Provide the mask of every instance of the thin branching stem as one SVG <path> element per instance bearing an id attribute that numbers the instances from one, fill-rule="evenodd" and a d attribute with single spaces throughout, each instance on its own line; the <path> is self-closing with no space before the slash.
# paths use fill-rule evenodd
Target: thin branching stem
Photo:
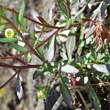
<path id="1" fill-rule="evenodd" d="M 86 109 L 86 110 L 90 110 L 87 104 L 86 103 L 86 102 L 80 91 L 78 89 L 76 90 L 81 98 L 82 101 Z"/>
<path id="2" fill-rule="evenodd" d="M 64 26 L 58 27 L 50 25 L 46 25 L 36 21 L 36 20 L 33 19 L 29 17 L 25 16 L 23 17 L 35 23 L 36 24 L 46 27 L 56 29 L 64 29 L 66 27 Z M 11 9 L 5 6 L 1 5 L 0 6 L 8 11 L 12 12 L 16 14 L 19 14 L 19 12 L 18 12 L 13 9 Z M 77 25 L 81 25 L 81 23 L 73 23 L 75 24 L 71 24 L 70 27 L 77 26 Z"/>
<path id="3" fill-rule="evenodd" d="M 25 62 L 19 58 L 16 58 L 14 59 L 25 65 L 30 65 L 26 62 Z M 15 56 L 14 55 L 7 51 L 7 53 L 6 51 L 7 55 L 11 56 Z"/>
<path id="4" fill-rule="evenodd" d="M 27 42 L 21 33 L 17 28 L 7 17 L 0 15 L 0 17 L 6 20 L 16 31 L 22 39 L 25 44 L 31 49 L 38 58 L 42 60 L 42 59 L 32 46 Z"/>
<path id="5" fill-rule="evenodd" d="M 30 52 L 34 51 L 32 49 L 30 50 L 25 52 L 18 55 L 7 57 L 0 57 L 0 59 L 13 59 L 27 54 Z M 50 39 L 52 38 L 52 36 L 56 34 L 60 29 L 57 29 L 53 34 L 41 43 L 36 46 L 35 49 L 37 49 L 45 43 Z"/>
<path id="6" fill-rule="evenodd" d="M 31 65 L 19 66 L 15 66 L 11 65 L 1 62 L 0 61 L 0 66 L 3 67 L 9 68 L 20 69 L 24 69 L 33 68 L 37 68 L 43 65 Z"/>
<path id="7" fill-rule="evenodd" d="M 20 58 L 16 58 L 14 59 L 21 63 L 25 65 L 31 65 L 21 59 Z M 6 54 L 10 56 L 15 56 L 13 54 L 7 51 L 6 50 Z M 2 49 L 2 47 L 0 47 L 1 51 Z M 3 55 L 0 56 L 3 57 Z"/>
<path id="8" fill-rule="evenodd" d="M 57 29 L 61 29 L 65 27 L 61 26 L 63 27 L 58 27 L 50 25 L 46 25 L 36 21 L 36 20 L 33 19 L 29 17 L 25 16 L 23 17 L 39 25 L 47 27 Z M 13 9 L 11 9 L 5 6 L 1 5 L 0 6 L 8 11 L 12 12 L 16 14 L 19 14 L 19 12 L 18 12 Z M 36 17 L 37 17 L 37 16 L 36 15 Z"/>
<path id="9" fill-rule="evenodd" d="M 7 80 L 4 84 L 0 86 L 0 90 L 1 89 L 9 83 L 16 75 L 20 73 L 22 69 L 19 69 L 12 77 Z"/>
<path id="10" fill-rule="evenodd" d="M 53 84 L 51 83 L 55 80 L 56 76 L 61 72 L 57 71 L 56 71 L 53 78 L 51 79 L 50 84 Z"/>

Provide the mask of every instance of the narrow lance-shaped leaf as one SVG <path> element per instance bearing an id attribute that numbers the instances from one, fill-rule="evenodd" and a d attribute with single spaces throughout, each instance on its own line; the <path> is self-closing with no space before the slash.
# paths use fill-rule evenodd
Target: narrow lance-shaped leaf
<path id="1" fill-rule="evenodd" d="M 22 98 L 23 94 L 23 90 L 20 79 L 19 75 L 18 74 L 16 81 L 16 88 L 17 96 L 19 100 Z"/>
<path id="2" fill-rule="evenodd" d="M 72 22 L 73 24 L 75 20 L 77 16 L 78 16 L 85 10 L 86 6 L 85 6 L 80 10 L 79 10 L 77 14 L 76 14 L 72 20 Z"/>
<path id="3" fill-rule="evenodd" d="M 43 48 L 41 47 L 40 46 L 37 50 L 38 52 L 45 61 L 45 57 L 43 52 Z M 34 47 L 36 47 L 39 43 L 39 38 L 37 38 L 37 40 L 35 42 Z"/>
<path id="4" fill-rule="evenodd" d="M 36 17 L 38 18 L 40 22 L 47 26 L 50 26 L 50 24 L 45 21 L 41 16 Z"/>
<path id="5" fill-rule="evenodd" d="M 50 62 L 53 58 L 55 54 L 55 35 L 52 39 L 51 43 L 48 50 L 47 57 L 48 62 Z"/>
<path id="6" fill-rule="evenodd" d="M 68 36 L 68 38 L 66 44 L 67 51 L 69 60 L 73 59 L 72 58 L 72 54 L 76 44 L 76 40 L 75 36 Z"/>
<path id="7" fill-rule="evenodd" d="M 28 52 L 27 57 L 28 63 L 30 61 L 32 57 L 30 52 L 29 54 Z"/>
<path id="8" fill-rule="evenodd" d="M 25 2 L 23 1 L 20 7 L 19 18 L 18 17 L 20 24 L 22 24 L 23 16 L 24 16 L 25 6 Z"/>
<path id="9" fill-rule="evenodd" d="M 82 27 L 80 36 L 77 46 L 78 44 L 78 48 L 77 53 L 80 55 L 82 51 L 81 43 L 83 42 L 84 35 L 85 27 Z"/>
<path id="10" fill-rule="evenodd" d="M 18 26 L 19 23 L 19 18 L 18 20 L 19 15 L 17 14 L 15 14 L 14 17 L 15 17 L 15 21 Z"/>
<path id="11" fill-rule="evenodd" d="M 92 34 L 91 36 L 86 39 L 87 40 L 83 40 L 80 42 L 80 46 L 79 44 L 80 48 L 81 48 L 91 43 L 93 36 Z"/>
<path id="12" fill-rule="evenodd" d="M 66 29 L 68 29 L 71 23 L 71 19 L 68 19 L 66 23 Z"/>
<path id="13" fill-rule="evenodd" d="M 95 109 L 96 110 L 101 110 L 101 104 L 99 98 L 98 98 L 96 93 L 92 87 L 90 83 L 91 82 L 88 82 L 89 90 L 89 97 L 90 101 L 92 101 L 94 105 Z"/>
<path id="14" fill-rule="evenodd" d="M 42 66 L 41 68 L 37 68 L 33 75 L 33 79 L 35 79 L 40 75 L 43 73 L 44 69 Z"/>
<path id="15" fill-rule="evenodd" d="M 15 38 L 0 38 L 0 42 L 5 43 L 9 43 L 19 41 L 19 39 Z"/>
<path id="16" fill-rule="evenodd" d="M 0 14 L 3 16 L 5 16 L 5 13 L 3 11 L 2 6 L 0 6 Z"/>
<path id="17" fill-rule="evenodd" d="M 61 49 L 60 52 L 60 56 L 65 60 L 67 60 L 68 59 L 66 53 L 65 55 L 64 49 Z"/>
<path id="18" fill-rule="evenodd" d="M 58 0 L 58 3 L 60 8 L 65 15 L 68 16 L 68 13 L 67 8 L 62 0 Z"/>
<path id="19" fill-rule="evenodd" d="M 62 79 L 61 73 L 59 76 L 60 76 L 60 89 L 65 101 L 66 101 L 67 105 L 73 110 L 73 107 L 72 100 L 70 92 L 68 88 Z"/>
<path id="20" fill-rule="evenodd" d="M 0 24 L 3 24 L 4 22 L 4 21 L 1 17 L 0 19 Z"/>
<path id="21" fill-rule="evenodd" d="M 42 90 L 46 88 L 46 86 L 36 86 L 34 87 L 38 90 Z"/>
<path id="22" fill-rule="evenodd" d="M 24 20 L 23 18 L 25 28 L 28 29 L 27 20 L 25 17 Z"/>
<path id="23" fill-rule="evenodd" d="M 47 92 L 47 98 L 49 94 L 51 89 L 51 85 L 52 84 L 48 83 Z"/>
<path id="24" fill-rule="evenodd" d="M 30 30 L 29 30 L 31 34 L 32 40 L 35 41 L 36 40 L 35 33 L 35 26 L 33 22 L 32 21 L 30 28 Z"/>
<path id="25" fill-rule="evenodd" d="M 47 66 L 47 68 L 49 72 L 53 73 L 53 69 L 50 63 L 48 63 Z"/>
<path id="26" fill-rule="evenodd" d="M 22 51 L 20 52 L 24 52 L 28 51 L 28 49 L 19 45 L 12 43 L 10 43 L 11 46 L 17 50 Z"/>
<path id="27" fill-rule="evenodd" d="M 36 70 L 33 75 L 33 79 L 35 79 L 42 74 L 42 71 L 38 70 Z"/>

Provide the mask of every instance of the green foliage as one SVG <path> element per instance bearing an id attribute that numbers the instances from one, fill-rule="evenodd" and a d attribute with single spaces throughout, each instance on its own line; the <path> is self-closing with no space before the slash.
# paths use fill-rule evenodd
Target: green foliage
<path id="1" fill-rule="evenodd" d="M 19 52 L 24 52 L 28 51 L 28 49 L 19 45 L 13 43 L 9 43 L 11 44 L 9 45 L 17 50 L 21 51 Z"/>
<path id="2" fill-rule="evenodd" d="M 44 68 L 42 67 L 40 68 L 39 68 L 35 71 L 33 75 L 33 79 L 35 79 L 42 74 L 43 74 Z"/>
<path id="3" fill-rule="evenodd" d="M 67 7 L 66 7 L 64 2 L 66 1 L 58 0 L 58 3 L 60 8 L 65 15 L 68 16 L 68 14 Z"/>
<path id="4" fill-rule="evenodd" d="M 37 50 L 38 52 L 45 61 L 45 56 L 44 55 L 42 46 L 41 48 L 40 46 Z M 36 40 L 34 44 L 34 48 L 35 47 L 39 44 L 40 41 L 39 38 L 37 39 Z"/>
<path id="5" fill-rule="evenodd" d="M 5 14 L 2 8 L 2 6 L 0 6 L 0 14 L 3 16 L 5 16 Z"/>
<path id="6" fill-rule="evenodd" d="M 24 14 L 25 8 L 25 2 L 23 1 L 20 7 L 20 11 L 18 17 L 19 23 L 22 24 L 22 22 Z"/>
<path id="7" fill-rule="evenodd" d="M 102 104 L 100 99 L 101 99 L 98 95 L 99 92 L 104 93 L 102 85 L 106 88 L 106 83 L 109 83 L 110 77 L 110 54 L 109 49 L 110 43 L 106 44 L 107 40 L 110 40 L 110 36 L 109 27 L 106 26 L 104 20 L 107 12 L 106 11 L 109 5 L 103 1 L 94 6 L 95 0 L 90 1 L 86 0 L 82 4 L 82 0 L 57 0 L 60 10 L 57 15 L 55 19 L 52 20 L 53 24 L 49 23 L 40 16 L 37 17 L 40 22 L 38 22 L 28 17 L 24 16 L 25 6 L 24 0 L 20 7 L 20 12 L 17 12 L 8 8 L 4 8 L 1 4 L 0 7 L 0 32 L 4 32 L 11 28 L 16 31 L 12 37 L 0 38 L 0 42 L 3 44 L 8 44 L 8 46 L 15 49 L 20 54 L 16 55 L 12 55 L 8 50 L 8 48 L 0 47 L 1 54 L 0 55 L 0 59 L 14 59 L 21 63 L 24 66 L 15 66 L 7 64 L 0 62 L 0 66 L 8 68 L 13 68 L 18 70 L 8 81 L 9 83 L 12 79 L 24 69 L 32 68 L 36 68 L 36 70 L 33 74 L 33 80 L 37 79 L 40 76 L 48 77 L 50 75 L 53 77 L 46 82 L 45 86 L 39 85 L 35 87 L 37 91 L 37 98 L 44 98 L 44 99 L 48 96 L 51 89 L 52 85 L 56 78 L 59 78 L 60 89 L 63 97 L 67 104 L 72 110 L 76 106 L 72 104 L 72 99 L 69 88 L 75 88 L 70 91 L 76 90 L 78 86 L 78 92 L 80 87 L 87 89 L 86 94 L 88 96 L 88 100 L 85 103 L 86 97 L 82 98 L 81 105 L 84 104 L 85 108 L 89 108 L 86 103 L 89 102 L 93 103 L 93 107 L 97 110 L 101 110 Z M 21 100 L 23 92 L 19 75 L 18 75 L 16 85 L 17 97 Z M 15 23 L 11 22 L 7 16 L 5 15 L 5 11 L 10 11 L 14 14 L 15 18 Z M 34 55 L 40 59 L 42 63 L 33 65 L 29 63 Z M 109 14 L 106 18 L 108 24 L 110 19 Z M 25 58 L 23 57 L 27 57 L 27 62 L 21 59 Z M 83 97 L 83 93 L 79 92 L 81 97 Z M 107 88 L 107 93 L 110 92 Z M 100 30 L 96 31 L 98 27 Z M 32 24 L 29 24 L 31 20 Z M 3 88 L 4 85 L 0 87 Z M 10 36 L 10 33 L 7 34 Z M 93 12 L 92 7 L 94 10 Z M 92 40 L 95 39 L 97 40 Z"/>
<path id="8" fill-rule="evenodd" d="M 64 81 L 63 83 L 62 76 L 60 74 L 60 89 L 63 96 L 65 100 L 71 109 L 73 109 L 72 100 L 69 90 L 65 83 Z"/>
<path id="9" fill-rule="evenodd" d="M 7 43 L 15 42 L 19 40 L 20 39 L 14 38 L 0 38 L 0 42 Z"/>
<path id="10" fill-rule="evenodd" d="M 89 97 L 91 101 L 92 102 L 93 102 L 96 110 L 101 110 L 101 104 L 99 99 L 96 94 L 96 93 L 92 87 L 90 83 L 88 84 L 89 88 Z"/>

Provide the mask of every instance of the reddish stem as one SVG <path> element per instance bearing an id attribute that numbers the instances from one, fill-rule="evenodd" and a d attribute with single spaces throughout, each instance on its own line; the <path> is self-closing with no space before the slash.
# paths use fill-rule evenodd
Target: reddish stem
<path id="1" fill-rule="evenodd" d="M 25 52 L 18 55 L 7 57 L 0 57 L 0 59 L 11 59 L 19 57 L 29 53 L 30 52 L 34 51 L 32 49 L 30 50 Z M 37 44 L 39 45 L 34 48 L 37 49 L 44 44 L 50 39 L 52 38 L 52 36 L 56 34 L 60 29 L 57 29 L 52 35 L 42 42 L 43 43 Z"/>
<path id="2" fill-rule="evenodd" d="M 20 73 L 22 69 L 19 69 L 12 77 L 7 80 L 9 81 L 7 81 L 2 85 L 0 86 L 0 90 L 1 89 L 9 83 L 16 75 Z"/>
<path id="3" fill-rule="evenodd" d="M 25 16 L 23 17 L 39 25 L 47 27 L 56 29 L 60 29 L 64 27 L 58 27 L 50 25 L 46 25 L 36 21 L 36 20 L 33 19 L 29 17 Z M 0 6 L 8 11 L 10 11 L 16 14 L 19 14 L 19 12 L 18 12 L 13 9 L 11 9 L 5 6 L 0 5 Z"/>
<path id="4" fill-rule="evenodd" d="M 23 69 L 33 68 L 37 68 L 43 65 L 31 65 L 19 66 L 14 66 L 1 62 L 0 61 L 0 66 L 3 67 L 10 68 Z"/>
<path id="5" fill-rule="evenodd" d="M 7 17 L 3 16 L 0 15 L 0 17 L 4 19 L 12 26 L 22 39 L 25 44 L 31 49 L 38 58 L 42 60 L 41 56 L 39 56 L 39 55 L 35 50 L 28 42 L 29 41 L 26 41 L 22 34 L 18 29 Z"/>
<path id="6" fill-rule="evenodd" d="M 15 58 L 16 60 L 25 65 L 30 65 L 19 58 Z M 6 53 L 10 56 L 14 56 L 14 55 L 7 51 Z"/>
<path id="7" fill-rule="evenodd" d="M 67 4 L 66 2 L 67 6 L 69 15 L 69 18 L 71 18 L 71 15 L 70 4 L 69 0 L 67 0 Z"/>

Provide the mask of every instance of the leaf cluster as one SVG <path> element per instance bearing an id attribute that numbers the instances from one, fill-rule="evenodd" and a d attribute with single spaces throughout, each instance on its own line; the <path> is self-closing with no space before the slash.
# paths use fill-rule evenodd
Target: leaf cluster
<path id="1" fill-rule="evenodd" d="M 45 77 L 51 75 L 54 77 L 44 86 L 40 85 L 35 88 L 40 92 L 37 92 L 41 95 L 37 98 L 46 98 L 49 94 L 52 84 L 56 77 L 58 76 L 60 85 L 60 89 L 63 96 L 69 107 L 72 109 L 74 108 L 72 101 L 71 94 L 69 89 L 73 87 L 74 88 L 78 86 L 81 87 L 86 88 L 89 97 L 89 101 L 93 103 L 96 110 L 101 110 L 101 104 L 100 100 L 97 95 L 97 89 L 92 85 L 96 85 L 100 88 L 103 84 L 106 88 L 106 84 L 108 84 L 110 79 L 110 63 L 109 42 L 106 46 L 106 39 L 109 40 L 110 36 L 109 27 L 105 29 L 107 29 L 103 36 L 106 36 L 106 31 L 108 36 L 104 40 L 100 46 L 100 48 L 96 51 L 97 42 L 100 43 L 97 40 L 93 41 L 94 36 L 94 32 L 96 33 L 95 29 L 99 26 L 105 25 L 110 22 L 109 15 L 106 17 L 109 4 L 107 1 L 96 2 L 95 0 L 90 0 L 92 1 L 87 0 L 83 1 L 84 0 L 56 0 L 60 8 L 60 12 L 58 16 L 51 21 L 56 22 L 55 25 L 49 23 L 40 16 L 35 17 L 40 21 L 36 21 L 35 19 L 25 16 L 25 2 L 23 1 L 20 7 L 20 11 L 18 12 L 14 10 L 4 6 L 0 5 L 0 32 L 4 32 L 6 29 L 11 28 L 16 32 L 14 38 L 8 37 L 0 38 L 0 42 L 3 44 L 8 44 L 12 48 L 16 49 L 20 54 L 14 55 L 9 52 L 8 48 L 0 47 L 1 54 L 0 55 L 0 59 L 14 59 L 21 63 L 22 66 L 18 66 L 10 65 L 0 61 L 0 66 L 7 68 L 12 68 L 16 69 L 16 72 L 7 82 L 0 86 L 1 89 L 17 75 L 16 84 L 16 89 L 18 98 L 20 99 L 22 98 L 23 90 L 20 78 L 20 72 L 24 69 L 32 68 L 36 68 L 36 70 L 33 74 L 33 80 L 37 79 L 41 75 L 45 75 Z M 37 57 L 42 61 L 42 65 L 33 65 L 29 64 L 32 58 L 33 53 Z M 76 89 L 78 94 L 79 94 L 86 109 L 88 110 L 90 109 L 87 105 L 80 91 L 84 89 Z M 14 14 L 14 23 L 5 15 L 5 11 L 8 11 Z M 96 22 L 103 20 L 102 24 L 96 25 Z M 26 57 L 28 61 L 23 61 L 21 57 Z M 99 41 L 101 39 L 101 35 L 96 35 L 98 36 Z M 94 12 L 92 8 L 95 8 Z M 27 39 L 30 41 L 29 43 Z"/>

